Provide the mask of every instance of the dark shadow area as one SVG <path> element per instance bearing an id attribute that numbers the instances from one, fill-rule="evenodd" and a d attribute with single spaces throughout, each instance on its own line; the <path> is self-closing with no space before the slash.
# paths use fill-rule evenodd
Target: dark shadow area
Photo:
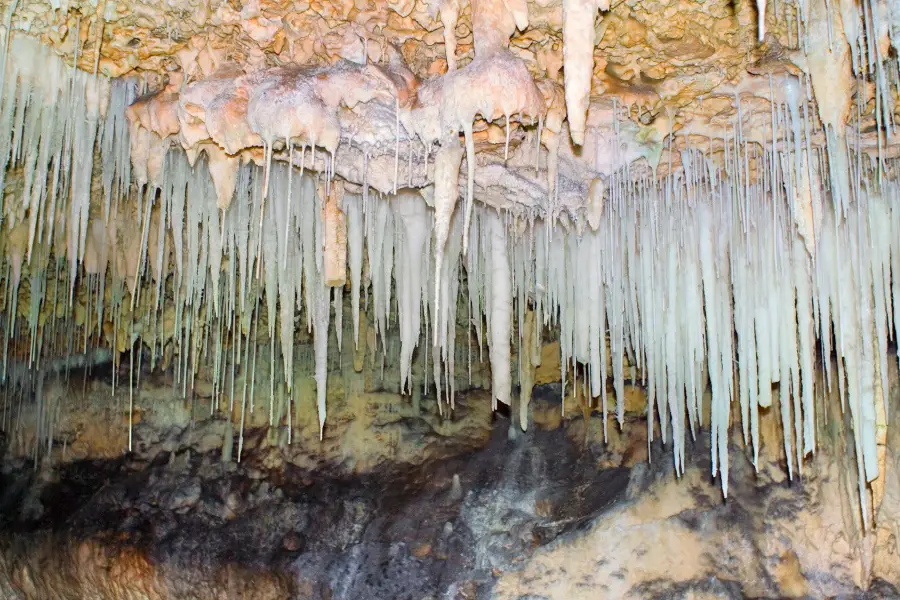
<path id="1" fill-rule="evenodd" d="M 109 461 L 84 461 L 63 465 L 49 473 L 24 469 L 4 474 L 0 496 L 0 537 L 5 545 L 28 546 L 28 539 L 101 540 L 105 547 L 138 549 L 155 564 L 198 577 L 229 565 L 288 576 L 297 598 L 360 598 L 393 600 L 441 597 L 449 589 L 489 592 L 493 569 L 506 568 L 532 554 L 539 547 L 574 532 L 625 496 L 630 470 L 622 468 L 599 470 L 589 447 L 571 442 L 563 429 L 531 432 L 508 440 L 509 418 L 496 417 L 491 438 L 483 449 L 414 466 L 393 465 L 359 476 L 337 475 L 337 469 L 304 470 L 289 463 L 270 471 L 251 454 L 239 465 L 219 462 L 219 453 L 163 452 L 144 464 L 131 456 Z"/>

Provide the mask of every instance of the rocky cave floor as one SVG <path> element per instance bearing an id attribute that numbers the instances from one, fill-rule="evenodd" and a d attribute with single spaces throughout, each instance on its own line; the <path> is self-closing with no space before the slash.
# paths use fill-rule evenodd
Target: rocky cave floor
<path id="1" fill-rule="evenodd" d="M 710 477 L 708 435 L 702 435 L 688 447 L 686 473 L 679 481 L 674 478 L 670 448 L 657 441 L 651 445 L 652 463 L 647 463 L 646 420 L 631 418 L 624 437 L 610 424 L 611 442 L 604 445 L 598 417 L 565 420 L 560 427 L 532 427 L 528 433 L 511 434 L 509 415 L 495 414 L 487 441 L 477 446 L 447 437 L 443 449 L 430 442 L 429 459 L 416 466 L 388 462 L 364 474 L 350 475 L 335 463 L 302 469 L 286 461 L 264 428 L 247 432 L 242 463 L 221 461 L 221 450 L 208 443 L 221 428 L 215 419 L 194 422 L 188 429 L 165 432 L 152 444 L 138 436 L 136 451 L 116 460 L 81 460 L 35 471 L 26 460 L 6 458 L 0 482 L 0 595 L 4 598 L 287 598 L 399 600 L 499 598 L 538 600 L 549 598 L 715 598 L 782 597 L 900 598 L 899 589 L 877 577 L 863 584 L 849 557 L 854 557 L 852 535 L 836 532 L 832 517 L 840 503 L 829 483 L 838 471 L 824 468 L 790 485 L 773 458 L 756 476 L 742 449 L 732 448 L 732 486 L 728 501 L 723 503 L 717 482 Z M 559 385 L 536 388 L 534 411 L 559 409 Z M 428 435 L 424 421 L 405 419 L 403 443 L 421 443 Z M 456 413 L 465 414 L 468 403 L 484 398 L 463 396 Z"/>

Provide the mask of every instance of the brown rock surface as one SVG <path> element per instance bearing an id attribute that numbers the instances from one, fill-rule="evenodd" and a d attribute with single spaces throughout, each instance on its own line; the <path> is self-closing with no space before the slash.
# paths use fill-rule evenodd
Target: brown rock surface
<path id="1" fill-rule="evenodd" d="M 251 589 L 254 598 L 397 598 L 398 589 L 436 595 L 477 582 L 492 597 L 597 598 L 653 598 L 676 594 L 692 597 L 894 597 L 888 548 L 876 551 L 876 568 L 868 571 L 865 539 L 848 535 L 846 507 L 833 499 L 847 497 L 839 460 L 824 451 L 806 465 L 803 480 L 787 483 L 777 457 L 760 463 L 758 475 L 739 447 L 733 449 L 734 495 L 725 503 L 708 475 L 705 436 L 698 441 L 684 476 L 674 478 L 668 451 L 657 442 L 651 445 L 652 461 L 647 463 L 645 424 L 639 417 L 627 421 L 628 436 L 614 429 L 604 445 L 597 411 L 587 424 L 576 411 L 554 432 L 533 431 L 508 441 L 504 422 L 491 426 L 486 394 L 475 393 L 458 400 L 456 417 L 441 425 L 432 409 L 416 413 L 395 394 L 352 394 L 343 402 L 332 398 L 333 427 L 323 446 L 315 447 L 319 429 L 312 411 L 299 426 L 293 447 L 251 428 L 241 464 L 220 464 L 221 421 L 198 422 L 174 439 L 162 435 L 174 421 L 152 414 L 137 430 L 136 452 L 126 461 L 81 461 L 45 468 L 36 480 L 6 464 L 2 477 L 10 486 L 3 502 L 17 501 L 22 512 L 4 511 L 0 541 L 0 591 L 8 598 L 79 598 L 91 595 L 121 598 L 239 597 Z M 533 402 L 551 404 L 553 397 L 539 390 Z M 147 380 L 144 393 L 169 389 Z M 327 573 L 339 564 L 344 575 L 337 579 Z M 54 501 L 64 491 L 67 502 Z"/>

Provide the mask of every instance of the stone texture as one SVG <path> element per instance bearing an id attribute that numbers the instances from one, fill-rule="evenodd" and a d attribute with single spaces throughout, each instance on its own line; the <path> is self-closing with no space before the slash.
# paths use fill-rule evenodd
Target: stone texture
<path id="1" fill-rule="evenodd" d="M 378 460 L 353 475 L 333 454 L 319 452 L 317 464 L 295 465 L 290 448 L 248 444 L 241 464 L 221 464 L 213 447 L 148 443 L 126 460 L 79 461 L 34 474 L 5 462 L 0 499 L 0 590 L 6 598 L 79 598 L 90 596 L 125 598 L 218 598 L 250 593 L 256 598 L 370 598 L 431 597 L 528 598 L 799 597 L 892 598 L 900 593 L 889 581 L 890 570 L 867 571 L 859 540 L 849 536 L 843 507 L 832 499 L 846 497 L 838 458 L 822 452 L 808 464 L 803 480 L 788 484 L 777 460 L 764 459 L 757 476 L 739 448 L 732 448 L 735 487 L 727 503 L 707 473 L 706 437 L 697 441 L 684 477 L 675 479 L 666 447 L 653 442 L 649 464 L 642 420 L 628 419 L 629 436 L 613 430 L 606 445 L 595 435 L 603 429 L 595 412 L 588 422 L 574 414 L 554 431 L 533 430 L 508 440 L 506 420 L 480 422 L 478 436 L 445 435 L 417 448 L 424 461 L 411 466 L 401 457 Z M 398 420 L 397 433 L 413 444 L 427 416 Z M 459 412 L 487 403 L 483 393 L 459 398 Z M 194 439 L 209 435 L 209 427 L 200 424 Z M 368 446 L 353 446 L 360 459 Z"/>
<path id="2" fill-rule="evenodd" d="M 798 38 L 796 12 L 790 7 L 777 16 L 770 10 L 766 17 L 766 37 L 756 40 L 756 4 L 751 0 L 661 3 L 653 1 L 613 3 L 596 16 L 585 127 L 588 133 L 582 150 L 572 146 L 563 124 L 563 11 L 561 2 L 476 3 L 475 11 L 469 3 L 370 0 L 357 2 L 286 2 L 279 0 L 212 6 L 200 0 L 158 4 L 126 1 L 99 5 L 76 0 L 57 10 L 42 2 L 19 2 L 11 20 L 12 28 L 38 38 L 66 58 L 78 54 L 80 67 L 91 73 L 96 60 L 101 72 L 111 76 L 139 75 L 150 89 L 161 92 L 140 105 L 140 126 L 163 138 L 174 133 L 171 102 L 179 87 L 184 94 L 226 74 L 242 83 L 228 93 L 191 106 L 195 117 L 208 120 L 202 130 L 232 156 L 248 146 L 259 148 L 265 140 L 243 125 L 251 92 L 264 74 L 289 71 L 296 65 L 330 74 L 335 66 L 368 64 L 360 69 L 377 79 L 386 73 L 402 108 L 417 97 L 419 81 L 426 96 L 428 88 L 446 88 L 451 80 L 479 68 L 474 53 L 480 42 L 483 55 L 506 56 L 520 62 L 544 93 L 547 108 L 543 138 L 549 167 L 558 161 L 561 181 L 558 200 L 573 213 L 589 208 L 587 183 L 635 160 L 657 169 L 667 133 L 680 133 L 672 141 L 675 150 L 711 144 L 708 155 L 719 163 L 723 153 L 722 127 L 730 126 L 738 110 L 734 95 L 741 96 L 743 131 L 770 131 L 769 76 L 797 76 L 809 68 Z M 535 101 L 513 101 L 526 87 L 506 81 L 507 94 L 498 96 L 512 118 L 512 160 L 507 160 L 502 111 L 477 118 L 473 127 L 486 168 L 475 174 L 479 200 L 500 207 L 544 207 L 555 192 L 555 177 L 540 181 L 528 176 L 524 163 L 532 164 L 533 123 L 516 119 L 525 106 L 533 118 Z M 370 183 L 379 190 L 393 189 L 393 143 L 389 144 Z M 361 184 L 361 155 L 349 147 L 335 170 L 350 181 Z M 377 128 L 393 134 L 392 117 L 373 128 L 380 120 L 376 110 L 357 115 L 371 137 Z M 309 97 L 308 117 L 315 113 L 318 126 L 333 122 L 335 103 L 322 107 Z M 466 81 L 460 103 L 474 96 L 463 93 L 477 82 L 486 97 L 496 76 L 484 81 Z M 863 131 L 874 121 L 874 101 L 862 106 Z M 316 133 L 330 150 L 338 139 L 322 130 Z M 448 48 L 458 68 L 445 78 Z M 282 114 L 275 125 L 282 129 L 297 119 Z M 878 144 L 868 134 L 861 143 L 868 152 Z M 182 122 L 183 141 L 196 140 Z M 346 91 L 367 86 L 345 80 Z M 403 62 L 408 68 L 399 80 L 397 68 Z M 673 153 L 673 167 L 680 166 L 680 152 Z M 344 134 L 362 141 L 352 127 Z M 615 138 L 624 141 L 617 150 L 610 142 Z M 762 135 L 752 139 L 765 144 L 769 137 Z M 302 127 L 297 136 L 314 133 Z M 780 98 L 784 86 L 775 87 Z"/>
<path id="3" fill-rule="evenodd" d="M 333 287 L 344 285 L 346 281 L 347 265 L 347 240 L 346 217 L 340 208 L 343 197 L 343 183 L 334 181 L 328 193 L 324 195 L 324 203 L 322 211 L 322 220 L 324 224 L 324 243 L 323 264 L 325 285 Z"/>

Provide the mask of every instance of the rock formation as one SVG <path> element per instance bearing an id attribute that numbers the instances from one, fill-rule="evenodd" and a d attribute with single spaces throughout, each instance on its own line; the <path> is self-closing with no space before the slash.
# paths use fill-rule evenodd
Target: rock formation
<path id="1" fill-rule="evenodd" d="M 888 1 L 609 2 L 605 0 L 297 0 L 130 2 L 0 0 L 3 19 L 0 65 L 0 421 L 8 473 L 27 483 L 4 504 L 22 511 L 6 528 L 69 523 L 72 516 L 32 509 L 38 492 L 67 488 L 28 479 L 27 470 L 64 478 L 84 460 L 129 461 L 117 474 L 161 478 L 166 501 L 118 491 L 130 513 L 104 531 L 136 535 L 152 506 L 163 506 L 161 520 L 203 513 L 225 521 L 246 517 L 223 491 L 212 508 L 196 509 L 209 486 L 233 485 L 256 468 L 260 479 L 286 479 L 297 468 L 292 495 L 266 506 L 292 518 L 306 478 L 396 476 L 417 503 L 437 492 L 407 471 L 413 463 L 437 475 L 469 452 L 488 465 L 503 451 L 490 417 L 508 419 L 507 443 L 533 445 L 540 456 L 558 456 L 540 444 L 574 444 L 547 423 L 580 432 L 609 469 L 629 469 L 627 501 L 596 521 L 604 505 L 578 500 L 569 515 L 555 498 L 544 516 L 536 495 L 524 504 L 545 528 L 591 520 L 594 533 L 561 549 L 515 554 L 493 565 L 483 513 L 508 491 L 500 480 L 473 490 L 483 504 L 453 496 L 477 552 L 423 593 L 469 595 L 459 587 L 494 569 L 491 591 L 497 597 L 579 597 L 577 584 L 555 581 L 558 566 L 620 525 L 636 536 L 657 535 L 673 548 L 690 535 L 671 525 L 671 515 L 702 511 L 731 519 L 745 492 L 794 503 L 808 484 L 811 527 L 840 528 L 850 545 L 822 556 L 801 545 L 794 524 L 773 516 L 789 542 L 734 556 L 736 561 L 761 560 L 738 593 L 816 597 L 900 584 L 892 559 L 900 518 L 892 380 L 900 331 L 900 177 L 896 138 L 900 9 Z M 0 591 L 11 597 L 68 597 L 37 569 L 51 545 L 29 552 L 0 546 Z M 140 571 L 144 597 L 179 597 L 179 579 L 154 570 L 146 554 L 167 536 L 121 555 L 121 575 L 71 596 L 139 594 L 114 587 Z M 292 559 L 325 561 L 337 547 L 361 549 L 376 541 L 351 531 L 301 528 L 277 533 Z M 381 597 L 349 572 L 302 592 L 283 565 L 265 575 L 269 596 Z M 607 574 L 581 563 L 589 596 L 657 595 L 660 584 L 630 576 L 604 557 Z M 68 547 L 58 567 L 89 578 L 112 538 Z M 668 524 L 646 529 L 637 495 L 671 491 L 674 507 L 648 512 Z M 294 536 L 346 535 L 351 542 L 307 555 Z M 721 561 L 697 561 L 670 585 L 728 572 Z M 412 557 L 452 554 L 452 531 L 424 542 Z M 178 461 L 188 447 L 198 454 L 175 473 L 156 473 L 158 460 Z M 709 501 L 683 496 L 712 485 L 698 474 L 702 462 L 720 491 Z M 810 577 L 851 556 L 861 561 L 856 572 Z M 392 540 L 396 529 L 351 517 L 349 527 L 371 527 Z M 532 391 L 553 384 L 552 417 Z M 109 509 L 102 498 L 86 501 L 85 516 Z M 596 464 L 583 483 L 589 488 L 608 475 Z M 195 423 L 215 430 L 207 441 L 191 438 Z M 647 469 L 622 453 L 667 461 Z M 656 574 L 668 574 L 663 550 L 654 548 Z M 840 491 L 842 513 L 820 500 Z M 691 516 L 695 528 L 715 529 L 715 521 Z M 265 561 L 265 543 L 243 562 Z M 668 480 L 638 481 L 648 471 Z"/>

